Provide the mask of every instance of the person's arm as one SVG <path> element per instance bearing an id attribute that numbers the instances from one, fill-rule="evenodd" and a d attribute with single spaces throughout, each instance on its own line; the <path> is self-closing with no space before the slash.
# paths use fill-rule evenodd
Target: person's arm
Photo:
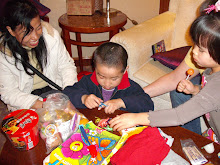
<path id="1" fill-rule="evenodd" d="M 87 108 L 91 109 L 95 108 L 99 106 L 101 102 L 102 102 L 104 101 L 100 98 L 99 98 L 93 94 L 87 95 L 88 94 L 84 95 L 81 97 L 82 104 L 84 104 Z"/>
<path id="2" fill-rule="evenodd" d="M 59 59 L 58 68 L 59 66 L 59 70 L 61 74 L 63 82 L 63 87 L 70 86 L 68 85 L 72 85 L 77 82 L 78 82 L 77 77 L 77 71 L 74 61 L 70 56 L 67 50 L 66 49 L 66 48 L 62 41 L 60 43 L 60 52 L 58 52 L 60 55 L 58 61 Z"/>
<path id="3" fill-rule="evenodd" d="M 68 96 L 72 104 L 77 108 L 83 108 L 81 109 L 87 108 L 84 104 L 82 99 L 83 95 L 85 98 L 85 96 L 90 94 L 89 89 L 89 87 L 93 88 L 87 83 L 89 81 L 89 77 L 87 76 L 83 76 L 81 80 L 73 85 L 74 86 L 67 86 L 62 92 Z"/>
<path id="4" fill-rule="evenodd" d="M 107 106 L 105 106 L 99 107 L 98 110 L 99 110 L 104 107 L 104 109 L 105 113 L 110 114 L 115 112 L 115 110 L 122 108 L 126 109 L 124 108 L 126 108 L 124 101 L 120 98 L 116 99 L 109 100 L 103 103 Z"/>
<path id="5" fill-rule="evenodd" d="M 123 101 L 126 107 L 125 110 L 127 110 L 131 112 L 144 112 L 155 109 L 154 108 L 154 106 L 153 102 L 148 94 L 144 92 L 140 85 L 135 82 L 131 80 L 130 81 L 131 86 L 127 89 L 126 88 L 125 93 L 121 98 Z"/>
<path id="6" fill-rule="evenodd" d="M 219 111 L 220 104 L 219 100 L 220 94 L 219 78 L 216 78 L 215 81 L 209 81 L 203 89 L 196 95 L 193 98 L 181 105 L 176 108 L 164 110 L 160 110 L 147 112 L 143 113 L 127 113 L 120 115 L 117 116 L 110 121 L 110 127 L 113 127 L 113 129 L 119 131 L 123 129 L 132 127 L 138 125 L 149 125 L 153 127 L 160 127 L 175 126 L 182 125 L 196 118 L 214 110 Z"/>
<path id="7" fill-rule="evenodd" d="M 158 96 L 167 92 L 169 92 L 175 89 L 176 89 L 178 83 L 182 80 L 186 78 L 186 72 L 190 67 L 186 64 L 184 60 L 183 60 L 179 66 L 176 69 L 160 78 L 147 86 L 143 88 L 146 93 L 150 95 L 150 97 L 153 97 Z M 199 72 L 198 70 L 195 70 L 193 75 L 188 79 L 190 79 L 196 76 Z"/>
<path id="8" fill-rule="evenodd" d="M 32 91 L 30 90 L 32 89 L 25 89 L 25 91 L 21 90 L 19 87 L 19 82 L 21 78 L 20 77 L 20 76 L 24 76 L 22 78 L 24 87 L 22 88 L 27 88 L 25 87 L 31 88 L 29 82 L 28 84 L 30 76 L 23 72 L 25 71 L 23 71 L 18 70 L 13 64 L 12 59 L 8 57 L 8 59 L 5 58 L 4 55 L 0 54 L 0 89 L 1 99 L 4 103 L 9 105 L 15 109 L 11 109 L 11 110 L 18 109 L 28 109 L 41 97 L 28 93 L 28 90 Z M 18 64 L 19 66 L 20 68 L 20 64 Z"/>
<path id="9" fill-rule="evenodd" d="M 183 80 L 180 81 L 177 87 L 177 91 L 180 92 L 184 92 L 186 94 L 192 94 L 193 96 L 197 94 L 197 92 L 198 94 L 200 90 L 200 86 L 198 85 L 194 85 L 191 81 L 183 79 Z"/>
<path id="10" fill-rule="evenodd" d="M 155 112 L 150 111 L 149 114 L 150 125 L 159 127 L 172 126 L 182 125 L 190 121 L 207 113 L 215 110 L 218 111 L 220 106 L 219 98 L 220 96 L 220 91 L 219 80 L 215 78 L 215 80 L 209 81 L 206 85 L 198 94 L 193 97 L 188 101 L 181 105 L 176 108 L 167 110 L 163 110 L 153 111 Z"/>
<path id="11" fill-rule="evenodd" d="M 56 67 L 55 70 L 52 71 L 56 72 L 57 71 L 56 75 L 57 74 L 61 77 L 62 83 L 62 88 L 64 88 L 67 86 L 73 85 L 74 83 L 78 81 L 77 78 L 77 72 L 76 67 L 74 61 L 70 56 L 62 40 L 58 31 L 51 27 L 53 29 L 54 33 L 53 41 L 47 34 L 45 34 L 48 47 L 49 51 L 48 52 L 50 55 L 48 59 L 51 60 L 47 63 L 55 63 L 53 64 L 54 66 L 52 67 Z M 48 75 L 49 78 L 52 75 Z M 54 79 L 56 79 L 55 76 Z"/>
<path id="12" fill-rule="evenodd" d="M 150 121 L 148 120 L 149 114 L 148 116 L 148 112 L 143 112 L 145 113 L 125 113 L 121 115 L 119 115 L 115 117 L 109 121 L 110 127 L 112 127 L 114 131 L 120 131 L 124 129 L 130 128 L 138 125 L 149 125 Z"/>

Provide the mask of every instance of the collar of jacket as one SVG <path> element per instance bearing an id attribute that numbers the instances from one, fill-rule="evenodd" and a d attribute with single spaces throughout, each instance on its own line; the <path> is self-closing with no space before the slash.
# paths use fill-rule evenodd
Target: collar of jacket
<path id="1" fill-rule="evenodd" d="M 117 87 L 118 90 L 122 90 L 127 88 L 130 87 L 130 84 L 127 71 L 126 70 L 125 74 L 124 74 L 122 79 L 120 83 Z M 90 78 L 93 83 L 98 86 L 99 84 L 96 78 L 96 73 L 95 70 L 92 74 L 91 78 Z"/>

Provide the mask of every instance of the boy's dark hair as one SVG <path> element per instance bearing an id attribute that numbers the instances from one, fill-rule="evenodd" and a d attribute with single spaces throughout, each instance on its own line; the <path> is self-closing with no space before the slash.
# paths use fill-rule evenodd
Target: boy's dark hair
<path id="1" fill-rule="evenodd" d="M 214 9 L 212 12 L 208 14 L 204 14 L 197 18 L 192 24 L 190 30 L 190 34 L 194 43 L 200 47 L 203 47 L 208 49 L 210 55 L 213 59 L 215 61 L 219 64 L 220 64 L 220 10 L 219 12 L 215 12 Z M 203 9 L 205 8 L 203 5 Z"/>
<path id="2" fill-rule="evenodd" d="M 116 43 L 110 42 L 108 42 L 101 45 L 95 50 L 93 59 L 94 65 L 95 68 L 97 63 L 106 65 L 110 67 L 122 67 L 122 71 L 120 72 L 124 72 L 127 66 L 127 62 L 128 56 L 127 51 L 120 45 Z"/>
<path id="3" fill-rule="evenodd" d="M 8 25 L 14 32 L 17 27 L 17 26 L 21 25 L 26 28 L 25 34 L 23 38 L 27 35 L 33 30 L 33 28 L 30 24 L 33 18 L 34 18 L 40 15 L 36 7 L 28 0 L 11 0 L 6 3 L 6 4 L 4 12 L 3 17 L 0 24 L 0 30 L 2 34 L 0 37 L 1 43 L 4 47 L 4 48 L 7 46 L 10 50 L 15 59 L 15 65 L 17 68 L 17 63 L 21 61 L 22 59 L 22 64 L 26 73 L 30 75 L 33 75 L 33 73 L 29 71 L 27 67 L 24 63 L 24 61 L 29 63 L 29 59 L 28 54 L 26 49 L 22 47 L 21 43 L 18 42 L 16 38 L 11 35 L 7 29 Z M 47 61 L 47 51 L 45 42 L 43 36 L 41 36 L 39 40 L 39 45 L 31 50 L 35 52 L 39 67 L 43 72 L 43 67 L 46 65 Z M 0 49 L 1 52 L 5 53 L 5 49 Z"/>

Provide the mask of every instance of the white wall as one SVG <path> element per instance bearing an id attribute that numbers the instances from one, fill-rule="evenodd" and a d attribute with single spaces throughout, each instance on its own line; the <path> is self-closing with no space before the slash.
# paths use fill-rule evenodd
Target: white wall
<path id="1" fill-rule="evenodd" d="M 159 11 L 159 0 L 120 0 L 122 1 L 116 0 L 111 0 L 110 3 L 110 7 L 121 11 L 126 14 L 129 18 L 138 22 L 139 23 L 143 22 L 146 20 L 158 15 Z M 66 13 L 66 0 L 41 0 L 41 3 L 50 8 L 52 10 L 51 11 L 48 15 L 50 19 L 50 24 L 60 32 L 61 30 L 58 24 L 58 19 L 62 14 Z M 108 34 L 106 33 L 102 33 L 104 34 L 83 34 L 82 37 L 82 41 L 96 41 L 107 40 L 108 38 Z M 83 57 L 86 58 L 90 58 L 92 54 L 95 49 L 95 47 L 83 47 Z M 72 51 L 73 57 L 77 57 L 77 53 L 76 46 L 72 46 L 73 53 Z M 128 20 L 127 24 L 125 26 L 126 29 L 131 28 L 129 27 L 135 26 L 131 23 L 132 22 Z M 74 40 L 75 35 L 71 34 L 71 35 Z M 104 9 L 105 7 L 106 1 L 104 0 Z"/>

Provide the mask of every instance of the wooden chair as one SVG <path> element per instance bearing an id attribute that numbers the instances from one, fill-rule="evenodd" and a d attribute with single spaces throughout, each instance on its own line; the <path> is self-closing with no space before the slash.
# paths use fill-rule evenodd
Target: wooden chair
<path id="1" fill-rule="evenodd" d="M 46 14 L 45 16 L 41 17 L 42 20 L 48 22 L 49 24 L 49 18 Z M 40 0 L 36 0 L 39 2 L 40 4 Z"/>

